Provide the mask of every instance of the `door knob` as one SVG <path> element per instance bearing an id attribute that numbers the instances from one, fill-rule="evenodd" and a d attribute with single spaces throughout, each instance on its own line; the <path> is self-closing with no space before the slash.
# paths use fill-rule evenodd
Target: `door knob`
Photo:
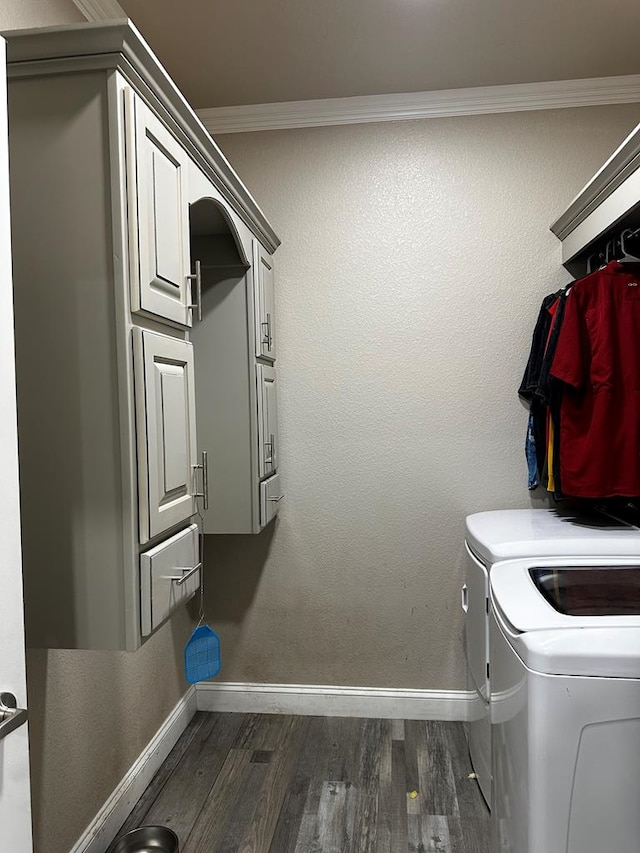
<path id="1" fill-rule="evenodd" d="M 2 692 L 0 695 L 0 740 L 24 723 L 28 718 L 27 710 L 18 708 L 16 698 L 11 692 Z"/>

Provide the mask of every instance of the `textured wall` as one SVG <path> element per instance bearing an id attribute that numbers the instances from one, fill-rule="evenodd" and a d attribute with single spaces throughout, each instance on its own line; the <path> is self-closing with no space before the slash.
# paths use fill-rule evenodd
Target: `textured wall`
<path id="1" fill-rule="evenodd" d="M 184 607 L 136 653 L 45 650 L 32 650 L 27 653 L 27 672 L 29 693 L 33 812 L 36 853 L 66 853 L 91 821 L 166 718 L 186 689 L 183 671 L 182 651 L 193 625 Z"/>
<path id="2" fill-rule="evenodd" d="M 0 31 L 15 29 L 71 23 L 85 21 L 84 17 L 71 0 L 4 0 L 0 6 Z"/>
<path id="3" fill-rule="evenodd" d="M 560 264 L 560 246 L 547 227 L 640 118 L 639 106 L 612 107 L 220 136 L 219 142 L 270 218 L 284 243 L 276 254 L 280 442 L 285 498 L 277 528 L 254 541 L 224 537 L 207 541 L 209 611 L 223 638 L 223 680 L 361 685 L 441 689 L 465 687 L 459 593 L 462 577 L 462 534 L 465 514 L 485 509 L 528 506 L 523 451 L 525 412 L 516 396 L 540 299 L 568 280 Z"/>

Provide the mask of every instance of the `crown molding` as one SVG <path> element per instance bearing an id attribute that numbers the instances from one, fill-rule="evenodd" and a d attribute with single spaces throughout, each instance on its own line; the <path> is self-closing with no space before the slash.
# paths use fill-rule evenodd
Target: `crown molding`
<path id="1" fill-rule="evenodd" d="M 640 75 L 610 77 L 443 90 L 439 91 L 312 100 L 201 109 L 197 113 L 210 134 L 218 134 L 374 122 L 448 117 L 640 102 Z"/>
<path id="2" fill-rule="evenodd" d="M 92 70 L 117 71 L 148 103 L 168 127 L 181 145 L 265 248 L 273 252 L 281 242 L 250 193 L 133 23 L 129 20 L 105 22 L 86 22 L 61 26 L 10 31 L 4 34 L 7 44 L 7 75 L 9 79 L 25 78 L 49 74 L 61 74 Z"/>
<path id="3" fill-rule="evenodd" d="M 129 16 L 116 0 L 73 0 L 74 4 L 89 22 L 95 22 L 126 19 Z"/>

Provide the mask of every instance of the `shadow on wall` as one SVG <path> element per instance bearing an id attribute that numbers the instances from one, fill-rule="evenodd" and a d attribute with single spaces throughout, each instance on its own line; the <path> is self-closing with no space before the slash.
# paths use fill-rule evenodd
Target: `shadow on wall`
<path id="1" fill-rule="evenodd" d="M 259 534 L 206 535 L 204 539 L 205 603 L 207 619 L 213 622 L 240 623 L 250 607 L 261 579 L 262 573 L 270 552 L 277 521 L 273 521 Z M 199 603 L 196 598 L 192 605 L 197 610 Z"/>
<path id="2" fill-rule="evenodd" d="M 184 681 L 183 648 L 194 626 L 185 609 L 181 608 L 137 652 L 40 649 L 27 649 L 27 662 L 31 775 L 35 851 L 58 853 L 70 849 L 189 686 Z"/>

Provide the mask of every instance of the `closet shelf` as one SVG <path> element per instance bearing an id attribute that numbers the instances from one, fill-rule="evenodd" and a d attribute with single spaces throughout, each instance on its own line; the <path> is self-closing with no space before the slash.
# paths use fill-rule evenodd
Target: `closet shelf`
<path id="1" fill-rule="evenodd" d="M 637 228 L 640 224 L 640 123 L 614 152 L 550 227 L 551 231 L 562 241 L 562 264 L 577 277 L 586 271 L 586 259 L 598 244 L 612 236 L 614 230 L 619 232 L 625 227 Z"/>

